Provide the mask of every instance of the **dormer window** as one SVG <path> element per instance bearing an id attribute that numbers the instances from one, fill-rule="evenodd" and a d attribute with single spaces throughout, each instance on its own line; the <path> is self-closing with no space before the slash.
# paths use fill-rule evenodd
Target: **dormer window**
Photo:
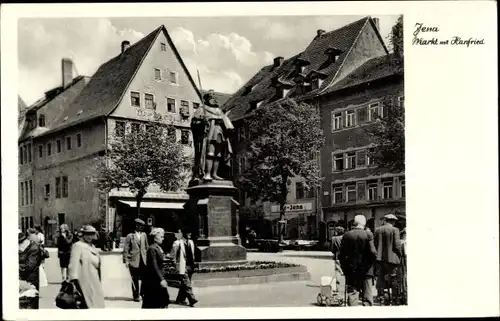
<path id="1" fill-rule="evenodd" d="M 319 78 L 316 78 L 311 81 L 311 89 L 314 90 L 318 89 L 322 86 L 323 82 L 323 80 Z"/>
<path id="2" fill-rule="evenodd" d="M 295 66 L 296 72 L 301 74 L 302 73 L 304 72 L 306 66 L 310 64 L 310 62 L 302 58 L 298 58 L 295 62 Z"/>
<path id="3" fill-rule="evenodd" d="M 342 54 L 342 51 L 340 49 L 332 47 L 329 47 L 325 52 L 328 56 L 328 63 L 331 64 L 336 62 L 341 54 Z"/>
<path id="4" fill-rule="evenodd" d="M 41 115 L 40 113 L 38 121 L 38 126 L 41 127 L 45 127 L 45 117 L 42 113 Z"/>

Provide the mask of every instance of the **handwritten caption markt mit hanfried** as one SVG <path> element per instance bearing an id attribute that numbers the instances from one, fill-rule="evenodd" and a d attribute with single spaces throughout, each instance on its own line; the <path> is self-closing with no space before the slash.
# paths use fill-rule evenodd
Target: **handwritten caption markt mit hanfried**
<path id="1" fill-rule="evenodd" d="M 480 39 L 474 38 L 464 39 L 458 36 L 454 36 L 450 39 L 443 39 L 441 40 L 436 37 L 428 38 L 424 38 L 425 36 L 421 36 L 425 33 L 437 33 L 440 31 L 439 27 L 430 27 L 426 26 L 422 23 L 415 23 L 415 30 L 413 33 L 414 37 L 412 43 L 414 45 L 463 45 L 468 47 L 472 45 L 484 45 L 484 39 Z"/>

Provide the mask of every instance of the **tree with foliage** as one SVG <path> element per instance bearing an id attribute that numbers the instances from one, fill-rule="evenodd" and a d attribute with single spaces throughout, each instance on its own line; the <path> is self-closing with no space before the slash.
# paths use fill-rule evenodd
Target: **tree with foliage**
<path id="1" fill-rule="evenodd" d="M 285 219 L 285 208 L 292 178 L 304 178 L 304 190 L 318 187 L 321 181 L 317 158 L 312 156 L 323 146 L 324 142 L 320 116 L 316 108 L 305 103 L 298 103 L 290 98 L 281 103 L 274 105 L 268 105 L 258 108 L 245 122 L 249 129 L 249 139 L 245 153 L 248 161 L 246 168 L 240 170 L 240 174 L 237 182 L 239 187 L 247 192 L 249 197 L 255 201 L 260 200 L 280 204 L 280 225 Z M 279 229 L 279 242 L 283 241 L 282 224 Z"/>
<path id="2" fill-rule="evenodd" d="M 394 26 L 393 26 L 389 35 L 389 42 L 394 54 L 393 55 L 393 62 L 398 71 L 399 72 L 403 72 L 404 68 L 404 48 L 403 21 L 403 17 L 404 16 L 400 15 L 397 20 Z"/>
<path id="3" fill-rule="evenodd" d="M 376 165 L 378 169 L 384 169 L 393 172 L 402 172 L 405 168 L 405 125 L 404 104 L 399 102 L 396 92 L 392 92 L 383 98 L 383 117 L 376 116 L 376 122 L 371 126 L 367 127 L 367 132 L 376 146 L 368 154 L 370 158 Z M 394 52 L 392 61 L 390 62 L 395 74 L 403 75 L 404 62 L 403 41 L 403 18 L 401 15 L 393 27 L 389 36 L 389 40 Z"/>
<path id="4" fill-rule="evenodd" d="M 127 133 L 123 133 L 122 137 L 114 137 L 111 141 L 106 159 L 99 170 L 98 185 L 100 190 L 108 192 L 114 188 L 127 187 L 135 196 L 137 204 L 137 216 L 140 216 L 140 204 L 150 185 L 154 184 L 164 191 L 171 191 L 179 189 L 185 180 L 192 162 L 185 152 L 182 144 L 176 140 L 171 133 L 176 129 L 171 126 L 157 122 L 148 122 L 138 130 Z"/>

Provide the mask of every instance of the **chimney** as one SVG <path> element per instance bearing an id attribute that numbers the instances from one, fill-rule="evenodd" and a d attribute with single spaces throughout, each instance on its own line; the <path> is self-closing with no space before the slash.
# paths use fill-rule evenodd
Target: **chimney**
<path id="1" fill-rule="evenodd" d="M 67 58 L 63 58 L 62 61 L 62 84 L 63 88 L 66 88 L 73 80 L 73 64 L 72 60 Z"/>
<path id="2" fill-rule="evenodd" d="M 377 31 L 381 31 L 380 30 L 379 18 L 373 18 L 374 23 L 377 29 Z"/>
<path id="3" fill-rule="evenodd" d="M 275 58 L 274 59 L 274 67 L 278 67 L 281 66 L 282 62 L 283 64 L 284 58 L 280 56 Z"/>
<path id="4" fill-rule="evenodd" d="M 126 40 L 124 41 L 122 41 L 121 46 L 121 54 L 123 54 L 130 46 L 130 42 Z"/>
<path id="5" fill-rule="evenodd" d="M 325 32 L 326 31 L 322 29 L 318 29 L 317 32 L 317 38 L 320 38 Z"/>

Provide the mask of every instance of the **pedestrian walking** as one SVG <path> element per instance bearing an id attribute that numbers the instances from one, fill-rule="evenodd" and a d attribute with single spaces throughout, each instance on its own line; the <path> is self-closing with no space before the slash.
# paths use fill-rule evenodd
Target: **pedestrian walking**
<path id="1" fill-rule="evenodd" d="M 143 298 L 142 309 L 157 309 L 168 308 L 169 302 L 168 284 L 164 276 L 163 263 L 164 265 L 164 252 L 161 246 L 163 242 L 165 233 L 162 228 L 153 228 L 150 234 L 153 240 L 147 251 L 147 262 L 145 268 L 145 272 L 142 285 L 143 293 Z"/>
<path id="2" fill-rule="evenodd" d="M 332 252 L 334 256 L 334 260 L 338 260 L 338 258 L 340 251 L 342 238 L 345 232 L 344 228 L 340 226 L 336 226 L 334 229 L 334 236 L 332 236 L 331 241 L 331 252 Z"/>
<path id="3" fill-rule="evenodd" d="M 340 263 L 346 279 L 347 302 L 349 306 L 357 306 L 359 301 L 360 294 L 362 295 L 362 306 L 373 306 L 373 298 L 372 287 L 374 284 L 374 264 L 376 256 L 376 252 L 373 239 L 373 234 L 365 230 L 366 222 L 365 216 L 361 215 L 356 215 L 352 224 L 353 228 L 344 234 L 342 239 L 339 257 Z"/>
<path id="4" fill-rule="evenodd" d="M 401 232 L 401 258 L 400 267 L 401 268 L 397 269 L 398 275 L 398 286 L 399 290 L 398 291 L 400 296 L 399 303 L 403 305 L 407 305 L 407 248 L 406 231 L 405 227 Z"/>
<path id="5" fill-rule="evenodd" d="M 400 230 L 394 226 L 398 218 L 393 214 L 389 214 L 384 217 L 385 221 L 385 224 L 375 229 L 374 243 L 377 250 L 376 266 L 377 284 L 377 296 L 379 301 L 393 304 L 397 303 L 395 299 L 399 297 L 399 290 L 395 281 L 400 263 L 401 251 Z M 386 301 L 386 290 L 388 293 L 388 298 Z"/>
<path id="6" fill-rule="evenodd" d="M 61 276 L 63 282 L 68 280 L 68 269 L 70 258 L 72 246 L 74 242 L 73 235 L 70 231 L 67 224 L 61 224 L 59 234 L 57 238 L 57 244 L 59 263 L 61 271 Z"/>
<path id="7" fill-rule="evenodd" d="M 124 246 L 123 253 L 123 261 L 129 270 L 132 280 L 132 293 L 134 301 L 139 302 L 142 295 L 143 294 L 140 287 L 140 281 L 142 282 L 147 259 L 148 239 L 147 235 L 143 231 L 145 222 L 138 218 L 135 221 L 135 231 L 127 235 Z"/>
<path id="8" fill-rule="evenodd" d="M 28 233 L 18 232 L 19 256 L 19 281 L 25 281 L 35 287 L 36 291 L 40 291 L 40 273 L 39 268 L 45 258 L 44 256 L 44 252 L 40 245 L 37 241 L 36 232 L 34 229 L 29 229 Z M 38 295 L 30 300 L 32 300 L 29 308 L 35 309 L 39 309 L 39 299 Z"/>
<path id="9" fill-rule="evenodd" d="M 171 255 L 175 262 L 178 273 L 182 276 L 181 284 L 176 301 L 176 304 L 185 304 L 185 300 L 188 299 L 190 307 L 193 307 L 198 301 L 195 297 L 192 287 L 191 282 L 192 275 L 195 267 L 195 247 L 194 242 L 190 239 L 192 234 L 186 230 L 188 229 L 182 229 L 180 239 L 176 240 L 172 246 Z"/>
<path id="10" fill-rule="evenodd" d="M 93 244 L 93 242 L 97 236 L 97 232 L 95 228 L 89 225 L 85 225 L 82 230 L 82 240 L 75 243 L 71 251 L 70 262 L 68 272 L 68 278 L 82 296 L 84 300 L 81 308 L 105 308 L 104 295 L 102 286 L 101 263 L 101 259 L 98 251 Z"/>
<path id="11" fill-rule="evenodd" d="M 34 239 L 34 241 L 38 243 L 43 250 L 44 248 L 45 242 L 45 238 L 41 228 L 39 225 L 36 225 L 32 234 Z M 44 269 L 44 265 L 45 259 L 44 259 L 41 264 L 39 270 L 39 285 L 40 287 L 44 287 L 48 286 L 48 282 L 46 274 Z"/>
<path id="12" fill-rule="evenodd" d="M 35 227 L 37 239 L 37 241 L 41 246 L 45 246 L 45 237 L 42 230 L 40 225 L 36 225 Z"/>

